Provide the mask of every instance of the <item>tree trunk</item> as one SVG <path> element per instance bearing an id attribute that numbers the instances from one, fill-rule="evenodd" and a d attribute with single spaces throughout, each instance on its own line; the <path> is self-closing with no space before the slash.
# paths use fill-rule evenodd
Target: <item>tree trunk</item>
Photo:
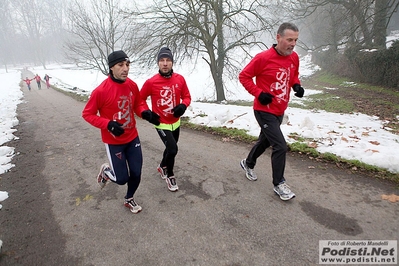
<path id="1" fill-rule="evenodd" d="M 374 43 L 377 47 L 382 48 L 386 48 L 386 26 L 387 18 L 388 0 L 376 0 L 375 5 L 375 14 L 373 31 L 374 37 Z"/>
<path id="2" fill-rule="evenodd" d="M 223 80 L 223 76 L 225 57 L 225 40 L 223 32 L 223 0 L 218 0 L 217 3 L 217 10 L 216 15 L 217 19 L 217 34 L 216 38 L 217 42 L 217 50 L 216 67 L 215 88 L 216 88 L 217 102 L 220 102 L 226 100 L 225 97 Z"/>
<path id="3" fill-rule="evenodd" d="M 216 60 L 213 49 L 212 51 L 207 53 L 210 55 L 210 59 L 209 63 L 206 59 L 204 60 L 208 63 L 211 72 L 212 78 L 214 82 L 216 93 L 216 101 L 219 102 L 226 100 L 224 91 L 223 80 L 223 71 L 224 70 L 219 68 L 223 68 L 223 64 L 221 67 L 217 62 L 221 60 L 220 59 Z"/>
<path id="4" fill-rule="evenodd" d="M 363 42 L 367 45 L 365 46 L 370 47 L 372 44 L 372 35 L 370 30 L 368 29 L 367 24 L 367 18 L 365 13 L 363 12 L 365 11 L 362 7 L 362 1 L 360 0 L 356 0 L 358 1 L 353 1 L 343 2 L 342 4 L 351 14 L 354 18 L 356 18 L 357 22 L 354 29 L 355 29 L 358 25 L 363 36 Z"/>
<path id="5" fill-rule="evenodd" d="M 226 100 L 224 91 L 223 80 L 221 76 L 219 75 L 218 74 L 215 81 L 214 79 L 216 89 L 216 93 L 217 99 L 216 97 L 217 102 L 220 102 Z"/>

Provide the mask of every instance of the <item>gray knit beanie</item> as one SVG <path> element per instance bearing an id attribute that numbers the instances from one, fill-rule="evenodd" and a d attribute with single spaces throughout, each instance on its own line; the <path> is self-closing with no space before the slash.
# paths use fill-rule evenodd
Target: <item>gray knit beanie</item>
<path id="1" fill-rule="evenodd" d="M 159 52 L 157 58 L 157 62 L 159 62 L 161 58 L 169 58 L 172 62 L 173 64 L 173 55 L 171 51 L 168 47 L 162 47 Z"/>

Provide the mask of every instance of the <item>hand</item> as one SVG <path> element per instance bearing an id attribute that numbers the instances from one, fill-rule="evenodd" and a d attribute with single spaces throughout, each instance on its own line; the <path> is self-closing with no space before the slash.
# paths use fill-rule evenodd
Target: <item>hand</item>
<path id="1" fill-rule="evenodd" d="M 124 132 L 124 130 L 122 126 L 119 122 L 113 121 L 112 120 L 108 123 L 107 128 L 113 135 L 118 136 L 122 135 Z"/>
<path id="2" fill-rule="evenodd" d="M 180 104 L 176 106 L 172 109 L 173 113 L 173 116 L 177 118 L 183 115 L 187 107 L 183 104 Z"/>
<path id="3" fill-rule="evenodd" d="M 263 92 L 262 91 L 258 97 L 259 102 L 263 105 L 267 105 L 271 103 L 274 96 L 269 93 Z"/>
<path id="4" fill-rule="evenodd" d="M 300 86 L 302 85 L 298 84 L 294 84 L 293 87 L 292 87 L 295 93 L 294 95 L 300 98 L 302 98 L 304 94 L 304 88 Z"/>
<path id="5" fill-rule="evenodd" d="M 155 113 L 150 110 L 146 110 L 141 113 L 143 119 L 144 119 L 153 124 L 158 126 L 160 123 L 159 119 L 160 117 L 159 115 Z"/>

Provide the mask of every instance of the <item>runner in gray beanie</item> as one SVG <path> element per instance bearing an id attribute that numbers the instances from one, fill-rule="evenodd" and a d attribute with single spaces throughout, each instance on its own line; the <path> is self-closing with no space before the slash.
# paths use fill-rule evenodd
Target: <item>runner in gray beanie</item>
<path id="1" fill-rule="evenodd" d="M 157 59 L 157 61 L 158 63 L 161 58 L 169 58 L 172 62 L 172 64 L 174 60 L 173 59 L 173 55 L 171 51 L 168 47 L 164 47 L 162 48 L 161 48 L 158 54 Z"/>

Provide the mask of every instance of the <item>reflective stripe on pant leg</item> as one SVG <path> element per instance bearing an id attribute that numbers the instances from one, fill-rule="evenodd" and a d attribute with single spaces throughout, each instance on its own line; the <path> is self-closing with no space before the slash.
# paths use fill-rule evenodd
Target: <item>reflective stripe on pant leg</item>
<path id="1" fill-rule="evenodd" d="M 114 145 L 106 144 L 106 149 L 111 168 L 113 171 L 115 178 L 114 182 L 120 185 L 123 185 L 127 183 L 129 178 L 127 161 L 126 160 L 125 149 L 127 146 L 127 144 L 121 145 Z"/>

